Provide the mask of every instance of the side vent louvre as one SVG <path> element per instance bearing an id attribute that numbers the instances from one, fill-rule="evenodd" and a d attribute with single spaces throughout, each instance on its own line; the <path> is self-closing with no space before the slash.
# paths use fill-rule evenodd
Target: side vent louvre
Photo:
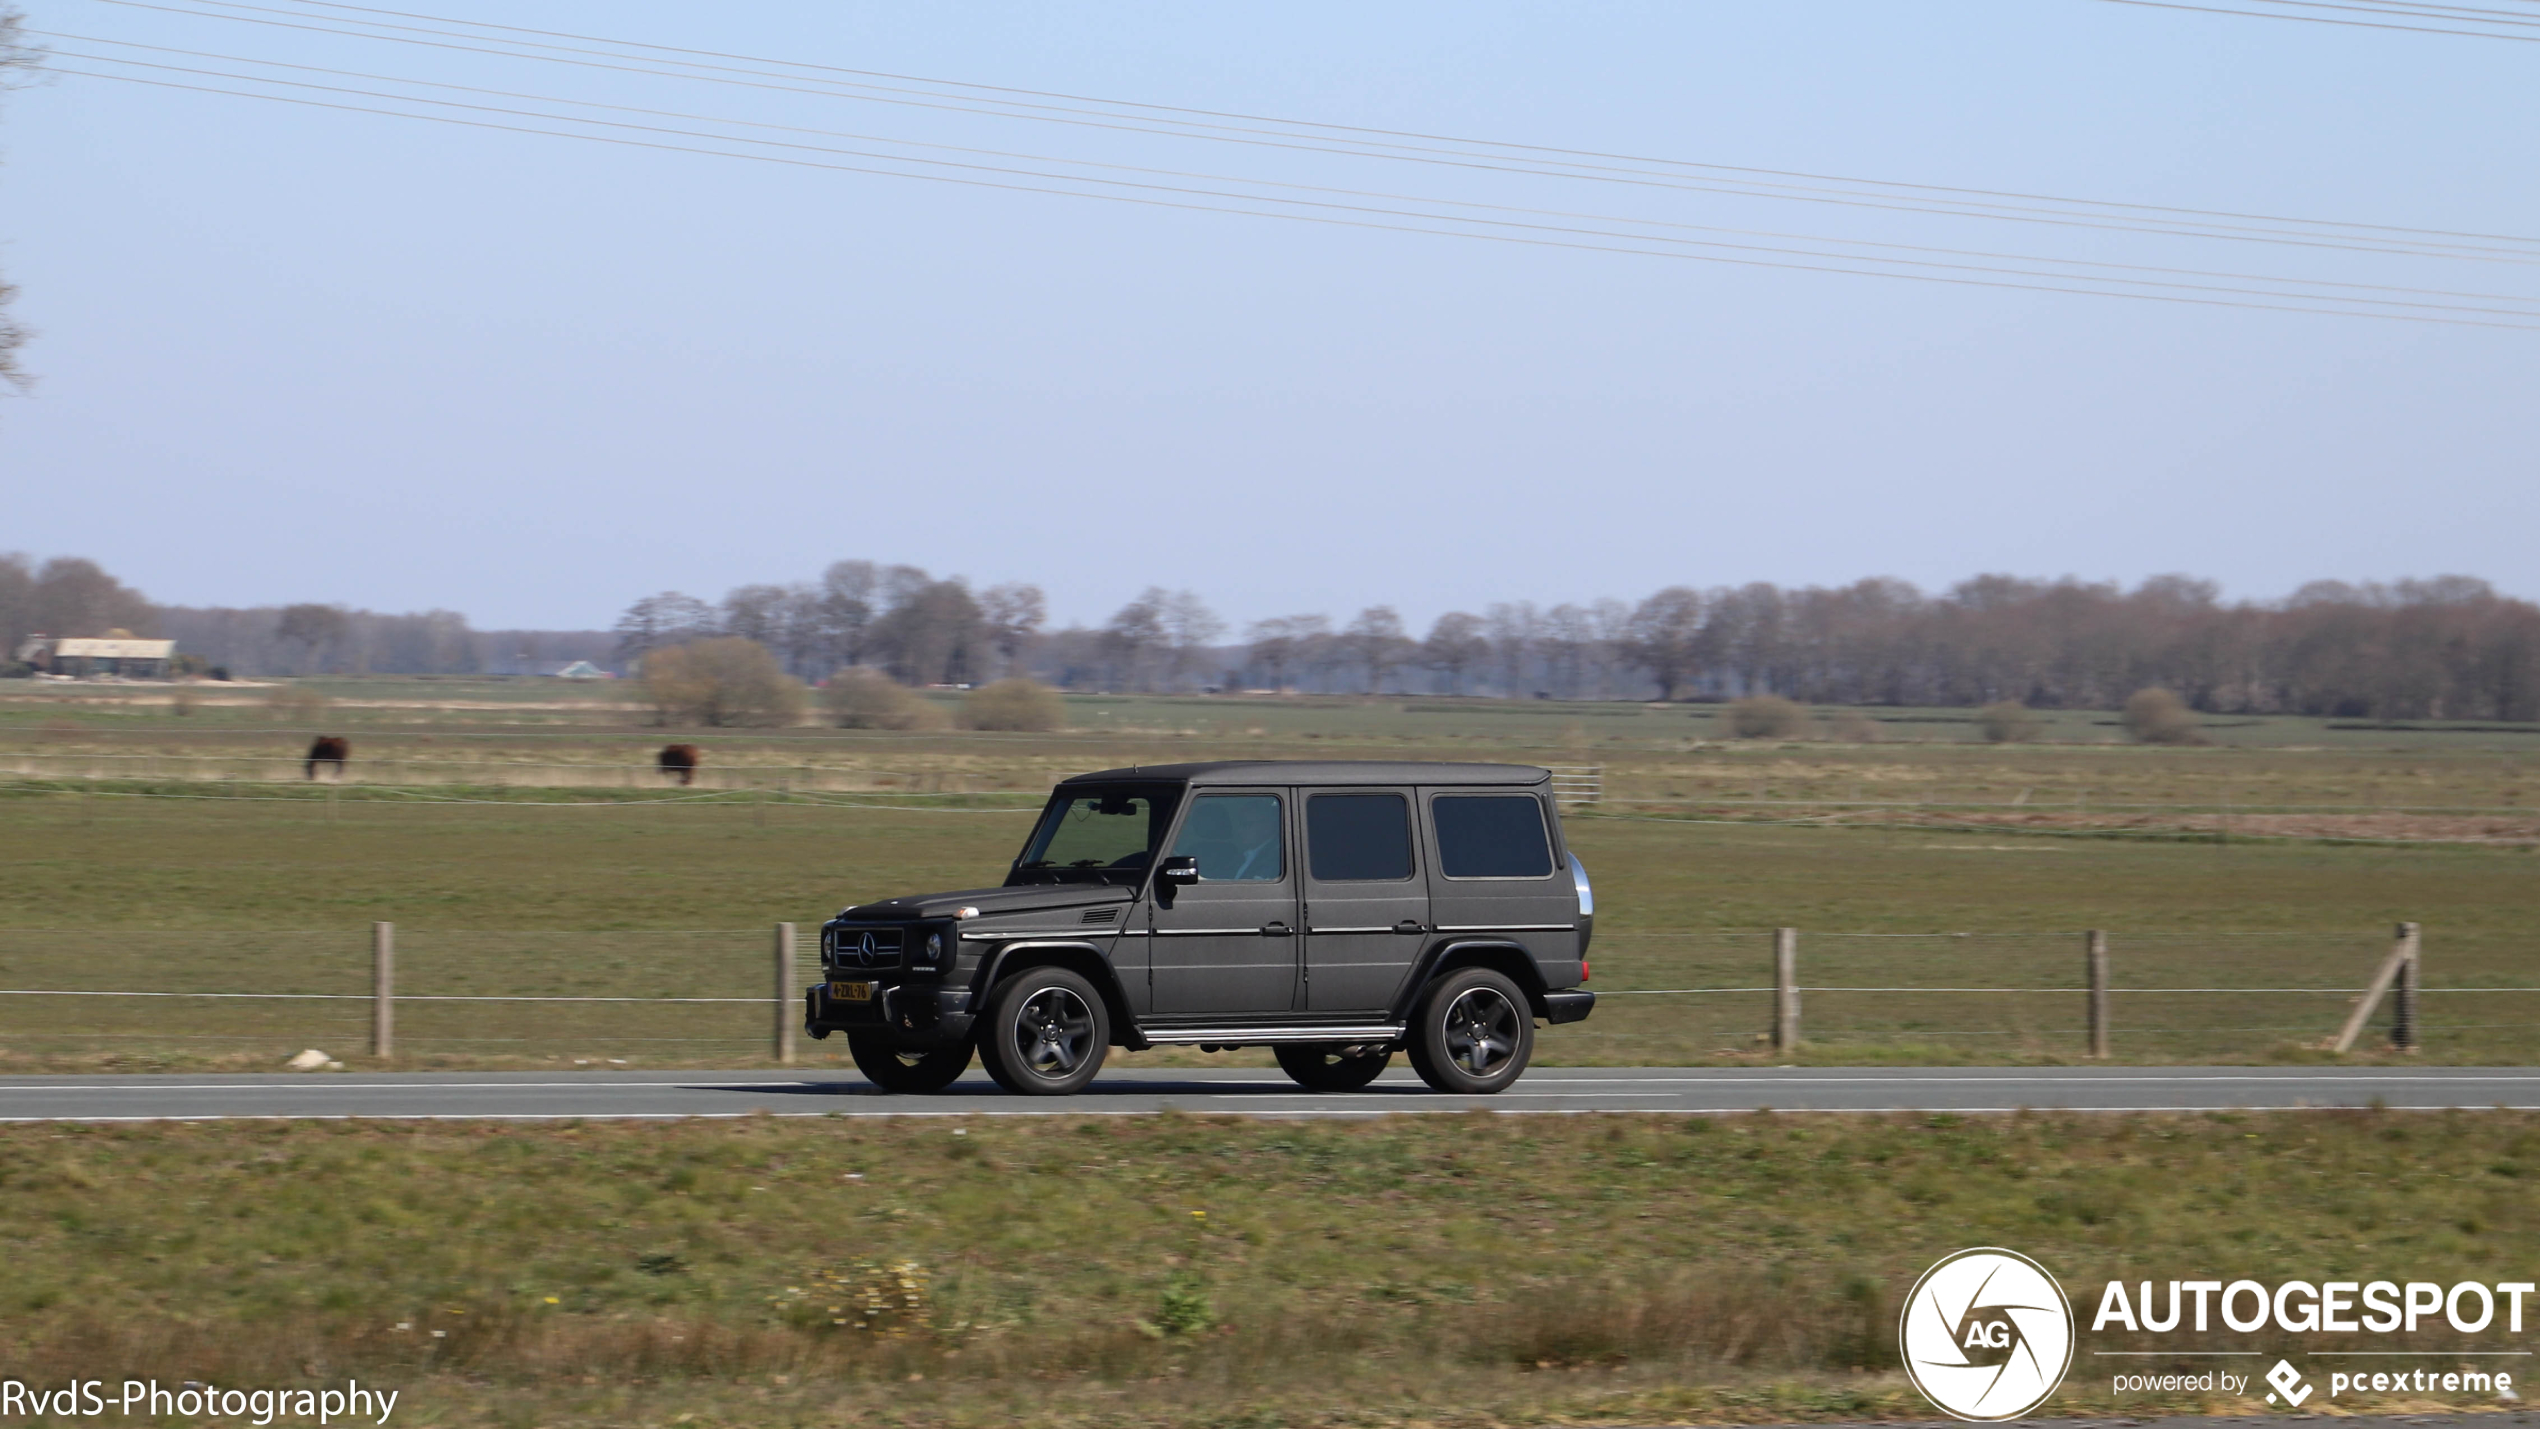
<path id="1" fill-rule="evenodd" d="M 1088 909 L 1082 916 L 1082 924 L 1106 924 L 1116 922 L 1120 911 L 1116 908 Z"/>

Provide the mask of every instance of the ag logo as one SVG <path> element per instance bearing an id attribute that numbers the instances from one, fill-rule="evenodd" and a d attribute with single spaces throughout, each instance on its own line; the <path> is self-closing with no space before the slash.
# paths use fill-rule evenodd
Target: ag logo
<path id="1" fill-rule="evenodd" d="M 1900 1348 L 1905 1367 L 1915 1386 L 1939 1409 L 1957 1418 L 1981 1421 L 2013 1420 L 2035 1409 L 2054 1392 L 2071 1365 L 2075 1336 L 2071 1310 L 2057 1282 L 2041 1265 L 2013 1251 L 1980 1247 L 1951 1254 L 1925 1272 L 1907 1297 L 1900 1325 Z"/>

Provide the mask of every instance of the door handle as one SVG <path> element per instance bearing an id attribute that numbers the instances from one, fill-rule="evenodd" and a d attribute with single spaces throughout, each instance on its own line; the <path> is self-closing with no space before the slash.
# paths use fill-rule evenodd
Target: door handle
<path id="1" fill-rule="evenodd" d="M 1418 934 L 1427 931 L 1419 921 L 1410 919 L 1405 919 L 1398 922 L 1394 927 L 1393 931 L 1398 934 Z"/>
<path id="2" fill-rule="evenodd" d="M 1260 931 L 1264 937 L 1284 937 L 1292 935 L 1290 927 L 1282 921 L 1273 921 L 1263 926 Z"/>

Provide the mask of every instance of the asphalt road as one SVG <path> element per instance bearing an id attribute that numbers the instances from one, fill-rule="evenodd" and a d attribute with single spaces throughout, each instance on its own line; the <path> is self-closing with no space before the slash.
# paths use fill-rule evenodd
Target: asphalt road
<path id="1" fill-rule="evenodd" d="M 1298 1118 L 1487 1110 L 1508 1113 L 1733 1113 L 1763 1108 L 1799 1112 L 1920 1110 L 1989 1113 L 2023 1108 L 2134 1111 L 2360 1107 L 2377 1101 L 2394 1109 L 2489 1108 L 2540 1109 L 2540 1068 L 2084 1068 L 1538 1068 L 1494 1098 L 1435 1094 L 1398 1067 L 1365 1092 L 1310 1094 L 1268 1069 L 1141 1069 L 1109 1072 L 1078 1097 L 1039 1099 L 1004 1094 L 975 1069 L 946 1093 L 891 1097 L 849 1073 L 682 1072 L 155 1075 L 0 1078 L 0 1120 L 303 1118 L 599 1119 L 753 1115 L 1002 1115 L 1190 1113 Z"/>

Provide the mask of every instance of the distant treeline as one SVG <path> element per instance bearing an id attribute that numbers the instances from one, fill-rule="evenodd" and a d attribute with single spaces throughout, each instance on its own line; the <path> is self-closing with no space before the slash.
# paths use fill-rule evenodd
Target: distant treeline
<path id="1" fill-rule="evenodd" d="M 1417 637 L 1389 606 L 1371 606 L 1343 623 L 1314 612 L 1252 622 L 1233 643 L 1227 626 L 1196 593 L 1149 588 L 1097 627 L 1048 628 L 1044 594 L 1032 584 L 973 585 L 907 565 L 841 560 L 814 581 L 739 586 L 717 604 L 671 591 L 634 602 L 611 631 L 473 631 L 458 613 L 381 614 L 313 604 L 250 609 L 157 607 L 86 560 L 0 557 L 0 623 L 13 649 L 26 633 L 99 634 L 112 627 L 178 639 L 180 653 L 244 676 L 328 673 L 547 674 L 577 659 L 630 674 L 647 651 L 710 636 L 742 636 L 766 646 L 797 676 L 817 681 L 847 667 L 875 667 L 910 685 L 973 684 L 1021 673 L 1078 690 L 1161 692 L 1234 689 L 1614 699 L 1726 699 L 1767 692 L 1814 703 L 1972 706 L 2013 699 L 2036 707 L 2114 708 L 2136 690 L 2165 686 L 2202 711 L 2384 718 L 2540 720 L 2540 607 L 2463 576 L 2384 584 L 2311 583 L 2281 601 L 2224 603 L 2214 583 L 2170 575 L 2136 585 L 1984 575 L 1934 595 L 1892 578 L 1835 587 L 1669 587 L 1638 602 L 1508 603 L 1442 615 Z"/>

